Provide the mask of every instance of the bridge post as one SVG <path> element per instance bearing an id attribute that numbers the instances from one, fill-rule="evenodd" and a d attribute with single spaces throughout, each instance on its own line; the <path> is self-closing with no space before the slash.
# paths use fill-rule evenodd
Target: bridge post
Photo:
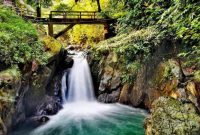
<path id="1" fill-rule="evenodd" d="M 48 35 L 52 37 L 53 37 L 53 32 L 54 34 L 53 29 L 53 23 L 49 22 L 48 25 Z"/>

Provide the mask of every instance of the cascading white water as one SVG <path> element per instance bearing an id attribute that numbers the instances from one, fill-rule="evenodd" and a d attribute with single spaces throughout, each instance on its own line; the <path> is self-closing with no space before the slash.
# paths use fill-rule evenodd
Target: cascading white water
<path id="1" fill-rule="evenodd" d="M 67 80 L 67 71 L 65 71 L 63 75 L 61 83 L 62 83 L 61 91 L 62 93 L 61 92 L 62 96 L 62 100 L 64 104 L 65 103 L 67 102 L 66 97 L 67 83 L 66 84 Z"/>
<path id="2" fill-rule="evenodd" d="M 44 125 L 34 130 L 30 135 L 131 135 L 129 134 L 144 135 L 143 124 L 144 115 L 147 115 L 144 111 L 126 106 L 118 104 L 103 104 L 96 101 L 95 99 L 92 80 L 91 78 L 90 69 L 88 65 L 87 60 L 83 57 L 82 53 L 78 53 L 74 58 L 74 64 L 69 73 L 69 75 L 67 78 L 67 71 L 63 74 L 62 81 L 62 91 L 63 105 L 63 109 L 59 111 L 59 113 L 54 116 L 49 116 L 50 120 Z"/>
<path id="3" fill-rule="evenodd" d="M 88 63 L 87 62 L 86 58 L 84 58 L 83 53 L 78 53 L 74 58 L 74 63 L 72 68 L 70 71 L 68 79 L 68 92 L 67 99 L 66 97 L 67 102 L 78 102 L 89 101 L 93 101 L 95 100 L 93 91 L 94 92 L 92 80 Z"/>

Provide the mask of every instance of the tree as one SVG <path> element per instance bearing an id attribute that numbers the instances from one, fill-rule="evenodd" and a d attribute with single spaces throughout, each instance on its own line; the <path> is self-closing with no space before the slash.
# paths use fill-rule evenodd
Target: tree
<path id="1" fill-rule="evenodd" d="M 96 0 L 98 8 L 98 12 L 101 12 L 101 9 L 100 0 Z M 79 0 L 75 0 L 76 4 Z M 94 0 L 91 1 L 94 2 Z"/>
<path id="2" fill-rule="evenodd" d="M 101 12 L 101 9 L 100 0 L 95 0 L 97 1 L 98 11 L 99 12 Z"/>

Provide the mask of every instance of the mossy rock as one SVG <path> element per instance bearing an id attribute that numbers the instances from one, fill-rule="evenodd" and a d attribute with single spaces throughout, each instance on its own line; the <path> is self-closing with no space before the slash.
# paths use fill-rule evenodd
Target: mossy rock
<path id="1" fill-rule="evenodd" d="M 19 83 L 21 74 L 20 74 L 19 70 L 15 67 L 8 69 L 4 71 L 0 72 L 0 101 L 11 102 L 15 101 L 14 100 L 14 98 L 16 91 L 16 87 L 18 84 Z"/>
<path id="2" fill-rule="evenodd" d="M 153 106 L 150 117 L 146 119 L 146 134 L 149 135 L 162 135 L 160 134 L 167 135 L 199 135 L 200 131 L 200 116 L 198 111 L 196 107 L 191 103 L 187 101 L 181 101 L 168 97 L 160 97 L 158 100 L 154 101 Z"/>
<path id="3" fill-rule="evenodd" d="M 200 82 L 200 70 L 199 70 L 194 73 L 194 77 L 195 81 L 196 81 Z"/>
<path id="4" fill-rule="evenodd" d="M 48 36 L 44 36 L 42 40 L 44 43 L 46 50 L 47 50 L 54 54 L 58 54 L 60 51 L 62 47 L 61 43 L 53 38 Z"/>

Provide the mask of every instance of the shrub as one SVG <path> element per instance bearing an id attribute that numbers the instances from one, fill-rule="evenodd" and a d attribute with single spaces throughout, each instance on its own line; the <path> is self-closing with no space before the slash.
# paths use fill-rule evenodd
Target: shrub
<path id="1" fill-rule="evenodd" d="M 1 56 L 0 62 L 2 62 L 8 65 L 12 65 L 20 63 L 25 63 L 30 62 L 33 60 L 35 60 L 42 64 L 44 64 L 46 60 L 47 59 L 43 56 L 44 52 L 43 44 L 38 40 L 38 37 L 37 32 L 34 26 L 29 22 L 24 21 L 24 20 L 9 9 L 2 6 L 0 6 L 0 58 Z"/>

